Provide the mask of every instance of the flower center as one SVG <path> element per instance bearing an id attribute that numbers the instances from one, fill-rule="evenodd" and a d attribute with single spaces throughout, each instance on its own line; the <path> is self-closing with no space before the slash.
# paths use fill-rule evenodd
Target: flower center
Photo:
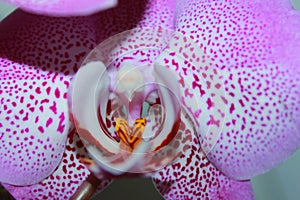
<path id="1" fill-rule="evenodd" d="M 125 67 L 128 71 L 123 70 L 113 74 L 108 74 L 109 70 L 100 62 L 92 62 L 81 68 L 74 79 L 72 95 L 72 112 L 78 132 L 93 160 L 95 164 L 89 169 L 96 174 L 102 170 L 107 171 L 112 174 L 117 175 L 128 173 L 149 173 L 160 169 L 176 159 L 185 151 L 186 145 L 191 139 L 190 135 L 192 131 L 188 133 L 184 133 L 186 127 L 192 127 L 190 119 L 182 112 L 178 90 L 177 79 L 171 76 L 171 72 L 161 66 L 152 66 L 148 72 L 146 67 L 139 68 Z M 145 74 L 144 69 L 156 79 L 149 82 L 145 81 Z M 144 106 L 146 101 L 149 106 Z"/>
<path id="2" fill-rule="evenodd" d="M 111 84 L 112 92 L 118 97 L 120 102 L 124 105 L 126 110 L 128 114 L 128 120 L 129 124 L 135 123 L 135 119 L 141 118 L 142 109 L 142 105 L 145 100 L 147 92 L 149 94 L 149 88 L 145 87 L 144 82 L 145 84 L 145 79 L 143 74 L 139 68 L 135 66 L 132 63 L 126 62 L 122 64 L 122 65 L 116 76 L 116 80 L 113 80 L 113 76 L 111 79 Z"/>
<path id="3" fill-rule="evenodd" d="M 120 138 L 121 142 L 120 143 L 120 148 L 123 149 L 128 149 L 128 147 L 130 151 L 133 151 L 141 141 L 142 139 L 143 134 L 145 126 L 146 126 L 146 119 L 144 118 L 140 118 L 135 120 L 133 127 L 129 126 L 127 120 L 121 118 L 117 118 L 116 120 L 116 124 L 115 128 L 119 138 Z"/>
<path id="4" fill-rule="evenodd" d="M 143 38 L 142 51 L 149 51 L 144 48 L 163 49 L 170 36 L 169 32 L 165 37 L 159 28 L 156 32 L 152 30 L 137 29 L 117 35 L 104 42 L 91 53 L 84 65 L 80 68 L 75 77 L 72 85 L 70 106 L 76 128 L 95 165 L 87 166 L 95 175 L 100 177 L 101 172 L 105 171 L 112 175 L 117 176 L 125 174 L 150 174 L 173 162 L 183 154 L 188 149 L 194 133 L 194 123 L 190 116 L 182 107 L 181 102 L 182 98 L 178 75 L 168 68 L 157 63 L 150 62 L 142 66 L 141 62 L 148 59 L 135 59 L 133 52 L 124 52 L 125 49 L 130 50 L 131 46 L 126 46 L 128 37 L 134 37 Z M 160 35 L 162 40 L 156 40 L 156 35 Z"/>

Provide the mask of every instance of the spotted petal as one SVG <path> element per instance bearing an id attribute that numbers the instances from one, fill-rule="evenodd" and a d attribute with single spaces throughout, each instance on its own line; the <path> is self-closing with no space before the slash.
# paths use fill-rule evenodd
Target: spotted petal
<path id="1" fill-rule="evenodd" d="M 158 190 L 166 200 L 188 200 L 196 199 L 219 200 L 223 199 L 230 200 L 237 200 L 241 199 L 246 200 L 253 200 L 254 198 L 251 186 L 250 181 L 243 181 L 241 182 L 233 180 L 227 177 L 211 164 L 211 163 L 206 157 L 200 147 L 198 140 L 195 139 L 188 152 L 184 155 L 178 161 L 158 172 L 153 176 L 153 180 Z"/>
<path id="2" fill-rule="evenodd" d="M 3 108 L 0 112 L 0 140 L 1 144 L 0 153 L 0 182 L 16 185 L 25 185 L 32 184 L 42 181 L 52 173 L 58 165 L 62 158 L 68 133 L 72 127 L 69 121 L 67 105 L 67 91 L 72 77 L 79 67 L 85 55 L 99 42 L 114 34 L 132 27 L 158 24 L 170 27 L 170 20 L 165 17 L 160 18 L 162 4 L 167 8 L 164 12 L 169 13 L 167 2 L 156 2 L 149 4 L 145 1 L 135 2 L 121 1 L 116 8 L 90 17 L 64 18 L 54 18 L 32 15 L 17 11 L 1 23 L 0 28 L 0 53 L 1 57 L 0 62 L 1 85 L 0 91 Z M 132 13 L 132 4 L 136 11 Z M 24 187 L 19 187 L 18 192 L 23 188 L 27 191 Z"/>
<path id="3" fill-rule="evenodd" d="M 98 191 L 102 190 L 110 183 L 110 179 L 102 179 L 99 181 L 94 182 L 89 180 L 93 180 L 90 175 L 90 171 L 80 161 L 80 159 L 89 158 L 86 152 L 82 143 L 76 133 L 74 131 L 68 135 L 68 138 L 65 152 L 64 152 L 62 161 L 55 171 L 48 177 L 44 180 L 36 184 L 28 186 L 15 186 L 7 184 L 3 184 L 6 189 L 17 199 L 70 199 L 81 184 L 86 180 L 90 181 L 88 184 L 93 184 L 98 185 Z"/>
<path id="4" fill-rule="evenodd" d="M 1 145 L 0 150 L 0 166 L 1 170 L 0 181 L 7 183 L 18 185 L 25 185 L 39 182 L 52 173 L 60 161 L 62 157 L 68 132 L 70 131 L 71 125 L 69 120 L 67 102 L 67 90 L 70 83 L 71 76 L 79 65 L 82 58 L 93 44 L 91 40 L 91 36 L 88 31 L 88 19 L 73 19 L 75 18 L 64 19 L 41 17 L 36 16 L 17 11 L 1 23 L 0 47 L 1 51 L 0 67 L 1 91 L 1 104 L 3 107 L 0 112 L 1 121 L 0 124 L 1 129 L 0 136 Z M 74 27 L 82 23 L 87 25 Z"/>
<path id="5" fill-rule="evenodd" d="M 5 1 L 13 4 L 27 11 L 34 12 L 32 13 L 40 14 L 60 16 L 65 16 L 86 15 L 91 14 L 101 10 L 104 10 L 113 7 L 117 4 L 117 0 L 78 0 L 75 2 L 71 0 L 51 0 L 47 1 L 43 0 L 5 0 Z"/>
<path id="6" fill-rule="evenodd" d="M 204 1 L 187 0 L 181 2 L 180 8 L 176 14 L 176 30 L 195 42 L 211 64 L 218 72 L 217 78 L 221 81 L 225 94 L 220 102 L 226 106 L 223 110 L 225 118 L 220 120 L 224 125 L 216 134 L 218 139 L 212 148 L 205 152 L 210 160 L 225 174 L 237 179 L 248 179 L 273 167 L 288 157 L 299 146 L 300 140 L 299 130 L 300 126 L 300 116 L 299 112 L 300 98 L 300 72 L 299 68 L 300 60 L 298 54 L 300 50 L 300 13 L 292 9 L 288 0 L 266 1 L 216 1 L 212 0 Z M 194 91 L 196 96 L 200 97 L 211 90 L 205 81 L 202 85 L 200 80 L 204 81 L 202 71 L 191 79 L 187 80 L 199 84 Z M 219 106 L 204 96 L 204 105 L 199 112 L 198 119 L 199 123 L 209 121 L 205 114 L 212 107 Z M 193 60 L 199 57 L 198 64 L 201 59 L 200 54 L 195 54 L 195 48 L 185 49 Z M 199 134 L 201 142 L 208 138 L 199 128 Z M 185 68 L 179 68 L 187 77 L 196 72 L 186 73 Z M 199 107 L 190 105 L 195 113 Z M 201 69 L 201 65 L 196 65 L 194 69 Z M 178 63 L 176 57 L 173 63 Z M 194 68 L 185 66 L 190 70 Z M 213 85 L 219 87 L 219 83 Z"/>

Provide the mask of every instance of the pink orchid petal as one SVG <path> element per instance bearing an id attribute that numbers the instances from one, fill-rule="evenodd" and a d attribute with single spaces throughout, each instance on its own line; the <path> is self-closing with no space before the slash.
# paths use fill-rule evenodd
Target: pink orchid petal
<path id="1" fill-rule="evenodd" d="M 300 126 L 300 114 L 299 110 L 300 100 L 300 73 L 299 68 L 300 60 L 298 54 L 300 50 L 300 13 L 292 8 L 288 0 L 268 1 L 217 1 L 211 0 L 207 1 L 185 0 L 177 11 L 176 28 L 179 32 L 192 39 L 201 48 L 205 55 L 210 58 L 213 65 L 218 71 L 220 80 L 222 80 L 226 95 L 222 102 L 226 104 L 224 126 L 220 133 L 219 140 L 210 152 L 206 151 L 209 160 L 217 166 L 225 174 L 237 179 L 247 179 L 264 172 L 286 159 L 299 146 L 300 140 L 299 130 Z M 201 114 L 205 113 L 210 103 L 201 108 Z M 199 133 L 200 139 L 205 140 L 204 135 Z M 194 106 L 193 111 L 199 109 Z M 192 55 L 192 49 L 188 54 Z"/>
<path id="2" fill-rule="evenodd" d="M 53 172 L 62 158 L 66 140 L 70 127 L 66 99 L 68 86 L 72 77 L 77 70 L 87 52 L 98 43 L 112 35 L 131 28 L 157 24 L 161 26 L 172 27 L 172 11 L 167 1 L 148 3 L 144 1 L 121 1 L 116 8 L 89 17 L 75 18 L 52 18 L 32 15 L 17 11 L 1 23 L 0 45 L 1 85 L 1 104 L 4 108 L 0 114 L 1 119 L 0 126 L 1 131 L 0 164 L 1 171 L 0 182 L 19 185 L 33 184 L 43 180 Z"/>
<path id="3" fill-rule="evenodd" d="M 74 1 L 70 0 L 47 0 L 49 1 L 41 0 L 5 0 L 6 2 L 11 3 L 25 10 L 33 13 L 40 14 L 60 16 L 68 16 L 83 15 L 87 15 L 116 6 L 117 2 L 117 0 L 78 0 Z"/>
<path id="4" fill-rule="evenodd" d="M 250 181 L 241 181 L 241 182 L 233 180 L 227 177 L 211 164 L 204 154 L 200 147 L 198 140 L 194 138 L 194 143 L 190 146 L 190 150 L 176 162 L 158 172 L 153 176 L 153 180 L 158 190 L 166 200 L 190 200 L 194 199 L 219 200 L 223 199 L 230 200 L 253 200 L 254 198 L 251 186 Z"/>
<path id="5" fill-rule="evenodd" d="M 88 19 L 64 19 L 41 17 L 36 16 L 17 11 L 1 23 L 0 47 L 1 51 L 0 68 L 1 90 L 1 103 L 3 107 L 0 112 L 1 121 L 0 124 L 1 129 L 0 166 L 1 170 L 0 179 L 1 182 L 17 185 L 24 185 L 36 183 L 42 180 L 51 174 L 59 163 L 62 157 L 68 132 L 70 131 L 71 126 L 68 115 L 67 92 L 71 77 L 82 58 L 93 44 L 88 33 Z M 86 26 L 73 26 L 84 23 Z"/>
<path id="6" fill-rule="evenodd" d="M 18 187 L 6 184 L 3 184 L 6 189 L 17 199 L 70 199 L 74 193 L 78 188 L 86 179 L 90 174 L 89 170 L 81 163 L 80 164 L 79 158 L 88 158 L 86 151 L 82 143 L 77 135 L 73 132 L 67 136 L 68 138 L 65 152 L 64 152 L 62 161 L 55 171 L 48 177 L 44 180 L 34 185 Z M 102 179 L 100 184 L 98 187 L 98 192 L 104 189 L 111 181 L 107 179 Z"/>

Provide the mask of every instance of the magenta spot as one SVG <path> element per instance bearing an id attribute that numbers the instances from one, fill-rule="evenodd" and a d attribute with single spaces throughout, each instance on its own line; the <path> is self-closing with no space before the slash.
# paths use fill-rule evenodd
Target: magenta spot
<path id="1" fill-rule="evenodd" d="M 38 115 L 35 119 L 35 123 L 38 123 L 39 119 L 39 117 Z"/>
<path id="2" fill-rule="evenodd" d="M 175 56 L 177 54 L 174 52 L 169 53 L 170 56 Z"/>
<path id="3" fill-rule="evenodd" d="M 235 109 L 235 107 L 233 103 L 232 103 L 230 107 L 230 114 L 232 114 L 232 113 Z"/>
<path id="4" fill-rule="evenodd" d="M 220 126 L 220 120 L 215 120 L 213 115 L 210 115 L 210 119 L 207 123 L 207 125 L 214 125 L 218 127 Z"/>
<path id="5" fill-rule="evenodd" d="M 243 101 L 240 99 L 239 102 L 242 107 L 244 107 L 245 106 Z"/>
<path id="6" fill-rule="evenodd" d="M 214 86 L 218 89 L 222 88 L 221 87 L 221 84 L 219 83 L 218 83 Z"/>
<path id="7" fill-rule="evenodd" d="M 48 107 L 51 109 L 49 110 L 53 110 L 51 111 L 55 114 L 57 114 L 57 111 L 56 102 L 54 101 L 52 106 Z"/>
<path id="8" fill-rule="evenodd" d="M 26 121 L 30 118 L 28 118 L 28 113 L 26 113 L 25 117 L 21 120 Z"/>
<path id="9" fill-rule="evenodd" d="M 59 98 L 60 96 L 60 92 L 58 88 L 55 89 L 55 94 L 56 98 Z"/>
<path id="10" fill-rule="evenodd" d="M 208 108 L 208 110 L 212 108 L 214 105 L 214 103 L 210 100 L 212 99 L 208 98 L 206 104 L 207 102 Z"/>
<path id="11" fill-rule="evenodd" d="M 43 99 L 41 102 L 41 104 L 46 103 L 50 102 L 49 101 L 49 99 Z"/>
<path id="12" fill-rule="evenodd" d="M 35 91 L 37 94 L 41 94 L 41 90 L 40 87 L 37 87 Z"/>
<path id="13" fill-rule="evenodd" d="M 228 100 L 223 96 L 221 96 L 222 101 L 226 104 L 228 104 Z"/>
<path id="14" fill-rule="evenodd" d="M 49 118 L 46 123 L 46 127 L 50 127 L 48 126 L 51 125 L 53 121 L 53 119 L 51 118 Z"/>
<path id="15" fill-rule="evenodd" d="M 178 70 L 179 66 L 178 62 L 176 62 L 176 61 L 172 59 L 172 65 L 176 67 L 176 70 Z"/>
<path id="16" fill-rule="evenodd" d="M 68 88 L 70 84 L 68 81 L 64 81 L 64 83 L 66 86 Z"/>
<path id="17" fill-rule="evenodd" d="M 65 126 L 63 123 L 65 119 L 65 116 L 63 112 L 62 112 L 60 116 L 59 117 L 60 119 L 59 124 L 57 130 L 58 132 L 63 133 Z"/>
<path id="18" fill-rule="evenodd" d="M 44 128 L 41 126 L 39 126 L 38 129 L 41 133 L 44 133 Z"/>
<path id="19" fill-rule="evenodd" d="M 46 89 L 46 93 L 49 95 L 51 91 L 51 87 L 49 87 Z"/>

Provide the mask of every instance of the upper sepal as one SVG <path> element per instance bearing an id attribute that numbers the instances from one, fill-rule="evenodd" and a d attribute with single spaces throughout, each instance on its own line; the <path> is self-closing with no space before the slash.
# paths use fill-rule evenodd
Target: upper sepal
<path id="1" fill-rule="evenodd" d="M 53 16 L 70 16 L 89 15 L 105 9 L 111 8 L 117 5 L 117 0 L 79 0 L 75 1 L 69 0 L 51 0 L 47 1 L 41 0 L 4 0 L 7 2 L 15 5 L 26 11 L 38 14 Z"/>

